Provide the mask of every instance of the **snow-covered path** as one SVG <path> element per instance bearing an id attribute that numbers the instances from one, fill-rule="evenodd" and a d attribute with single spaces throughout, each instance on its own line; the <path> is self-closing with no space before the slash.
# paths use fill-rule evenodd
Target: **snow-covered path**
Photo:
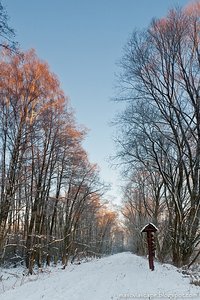
<path id="1" fill-rule="evenodd" d="M 151 272 L 148 268 L 148 263 L 146 259 L 134 255 L 130 253 L 122 253 L 85 263 L 78 265 L 71 265 L 64 270 L 55 267 L 49 274 L 42 274 L 34 281 L 34 276 L 30 277 L 32 281 L 8 291 L 0 295 L 0 300 L 37 300 L 41 299 L 46 300 L 97 300 L 150 299 L 188 299 L 196 300 L 200 299 L 200 288 L 194 286 L 189 283 L 189 279 L 180 274 L 175 267 L 168 265 L 155 264 L 155 271 Z"/>

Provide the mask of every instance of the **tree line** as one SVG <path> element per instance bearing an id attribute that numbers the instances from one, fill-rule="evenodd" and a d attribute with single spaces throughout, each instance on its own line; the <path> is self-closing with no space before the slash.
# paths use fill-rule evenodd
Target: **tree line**
<path id="1" fill-rule="evenodd" d="M 193 258 L 197 258 L 200 253 L 200 121 L 200 2 L 198 1 L 182 9 L 171 9 L 165 18 L 151 20 L 151 24 L 143 31 L 135 30 L 132 35 L 124 50 L 124 55 L 120 63 L 122 69 L 119 79 L 120 85 L 118 101 L 126 101 L 127 105 L 124 111 L 116 117 L 116 123 L 119 133 L 116 140 L 118 146 L 117 157 L 123 166 L 123 175 L 128 184 L 124 187 L 124 202 L 122 211 L 130 237 L 131 249 L 137 253 L 145 254 L 145 242 L 141 237 L 140 230 L 147 222 L 152 221 L 159 229 L 156 244 L 158 258 L 162 261 L 171 261 L 177 266 L 189 264 Z"/>
<path id="2" fill-rule="evenodd" d="M 101 199 L 106 189 L 105 184 L 101 182 L 97 166 L 89 162 L 86 151 L 81 146 L 86 132 L 76 125 L 68 100 L 60 88 L 59 82 L 55 75 L 51 73 L 47 64 L 38 59 L 34 50 L 19 54 L 13 54 L 5 49 L 1 54 L 0 69 L 1 76 L 0 87 L 1 92 L 0 107 L 0 183 L 0 246 L 1 260 L 9 259 L 14 255 L 25 258 L 26 266 L 31 270 L 35 261 L 40 267 L 46 258 L 48 264 L 53 259 L 62 259 L 64 266 L 66 265 L 70 256 L 78 249 L 84 249 L 93 254 L 109 253 L 112 248 L 112 241 L 113 229 L 116 224 L 116 214 L 108 209 Z"/>
<path id="3" fill-rule="evenodd" d="M 35 264 L 41 268 L 44 263 L 48 264 L 62 260 L 64 268 L 69 260 L 73 260 L 82 253 L 86 255 L 100 255 L 112 252 L 120 236 L 120 230 L 117 224 L 117 213 L 109 209 L 103 198 L 107 187 L 100 178 L 98 166 L 89 162 L 88 155 L 81 145 L 86 135 L 86 130 L 77 125 L 68 99 L 60 87 L 59 79 L 50 70 L 47 63 L 39 59 L 34 50 L 23 52 L 16 48 L 16 44 L 7 42 L 13 37 L 13 31 L 8 26 L 7 17 L 2 6 L 0 6 L 0 34 L 3 42 L 6 34 L 8 41 L 1 43 L 0 64 L 0 210 L 0 264 L 11 262 L 15 263 L 24 261 L 31 275 Z"/>

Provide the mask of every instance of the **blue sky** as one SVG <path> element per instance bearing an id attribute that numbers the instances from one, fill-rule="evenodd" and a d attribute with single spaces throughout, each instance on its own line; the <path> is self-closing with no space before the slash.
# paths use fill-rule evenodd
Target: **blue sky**
<path id="1" fill-rule="evenodd" d="M 123 105 L 114 103 L 111 99 L 116 95 L 115 84 L 115 74 L 119 72 L 117 64 L 123 53 L 123 48 L 133 30 L 147 27 L 153 17 L 163 17 L 171 7 L 185 5 L 192 1 L 186 0 L 56 0 L 2 0 L 10 19 L 9 24 L 16 30 L 16 39 L 23 51 L 34 47 L 39 57 L 48 62 L 51 70 L 57 75 L 66 94 L 70 98 L 71 104 L 75 111 L 77 123 L 86 126 L 89 130 L 88 135 L 84 143 L 84 147 L 87 151 L 91 162 L 97 163 L 101 170 L 101 176 L 103 180 L 112 184 L 112 189 L 107 196 L 115 203 L 120 203 L 120 187 L 123 183 L 117 170 L 111 168 L 109 157 L 115 153 L 115 146 L 113 141 L 114 129 L 109 125 L 116 113 L 122 109 Z"/>

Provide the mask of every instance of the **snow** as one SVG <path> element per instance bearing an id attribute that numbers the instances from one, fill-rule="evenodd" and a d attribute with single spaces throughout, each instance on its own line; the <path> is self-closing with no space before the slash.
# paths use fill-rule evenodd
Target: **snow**
<path id="1" fill-rule="evenodd" d="M 147 227 L 150 225 L 157 231 L 158 231 L 158 229 L 153 223 L 149 223 L 143 227 L 140 232 L 143 233 L 143 232 L 146 228 Z"/>
<path id="2" fill-rule="evenodd" d="M 5 270 L 0 271 L 0 300 L 37 300 L 41 299 L 45 300 L 49 299 L 56 300 L 112 300 L 135 299 L 191 299 L 195 300 L 200 299 L 200 288 L 190 284 L 189 278 L 184 276 L 174 267 L 170 265 L 155 263 L 155 270 L 151 272 L 148 268 L 148 262 L 146 258 L 142 258 L 127 252 L 98 259 L 78 265 L 70 265 L 64 270 L 59 267 L 47 269 L 42 273 L 36 275 L 28 276 L 19 275 L 18 269 L 18 277 L 9 275 L 11 271 L 5 274 Z"/>

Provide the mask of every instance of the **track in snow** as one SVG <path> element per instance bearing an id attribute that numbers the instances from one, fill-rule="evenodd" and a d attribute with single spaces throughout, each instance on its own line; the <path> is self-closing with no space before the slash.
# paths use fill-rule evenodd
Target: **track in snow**
<path id="1" fill-rule="evenodd" d="M 46 300 L 100 300 L 149 299 L 185 299 L 196 300 L 200 299 L 200 288 L 194 286 L 189 283 L 189 278 L 184 278 L 182 274 L 178 272 L 176 268 L 170 265 L 155 263 L 155 269 L 153 272 L 148 269 L 148 261 L 145 259 L 127 252 L 125 252 L 78 265 L 70 265 L 64 270 L 57 268 L 52 268 L 50 274 L 42 274 L 38 277 L 30 276 L 31 281 L 6 292 L 0 295 L 0 300 L 37 300 L 41 299 Z"/>

